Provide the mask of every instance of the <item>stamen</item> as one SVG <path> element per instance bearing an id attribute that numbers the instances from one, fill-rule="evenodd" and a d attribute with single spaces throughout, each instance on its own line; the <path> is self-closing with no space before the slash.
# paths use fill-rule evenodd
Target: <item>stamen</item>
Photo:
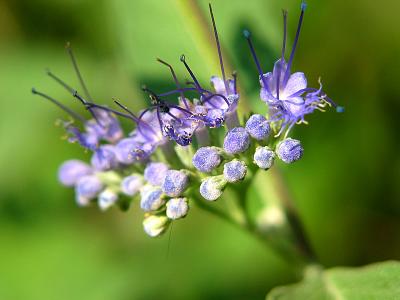
<path id="1" fill-rule="evenodd" d="M 43 93 L 38 91 L 34 88 L 32 88 L 32 93 L 36 95 L 38 95 L 50 101 L 66 112 L 75 119 L 79 120 L 83 123 L 87 122 L 86 121 L 83 117 L 72 110 L 65 106 L 55 99 Z"/>
<path id="2" fill-rule="evenodd" d="M 283 64 L 286 46 L 287 27 L 287 11 L 285 10 L 282 11 L 283 15 L 284 28 L 283 41 L 282 50 L 280 67 L 277 78 L 277 84 L 276 88 L 277 94 L 277 98 L 279 101 L 280 83 L 280 79 L 282 68 L 282 64 Z"/>
<path id="3" fill-rule="evenodd" d="M 190 109 L 185 97 L 184 93 L 181 88 L 181 86 L 179 82 L 172 66 L 166 62 L 162 60 L 159 58 L 157 58 L 157 61 L 167 66 L 170 70 L 173 78 L 175 82 L 177 88 L 180 92 L 180 95 L 184 104 L 187 109 Z"/>
<path id="4" fill-rule="evenodd" d="M 82 87 L 85 94 L 87 98 L 88 99 L 92 102 L 93 101 L 84 82 L 80 72 L 74 55 L 70 44 L 69 41 L 66 45 L 66 49 L 69 55 L 71 60 L 76 74 Z"/>
<path id="5" fill-rule="evenodd" d="M 289 59 L 286 70 L 284 80 L 283 79 L 284 84 L 286 83 L 289 77 L 290 73 L 290 71 L 294 56 L 300 33 L 301 28 L 303 20 L 304 14 L 306 7 L 306 3 L 303 1 L 301 5 L 301 12 L 299 20 L 295 38 L 291 53 Z"/>
<path id="6" fill-rule="evenodd" d="M 192 78 L 196 87 L 198 90 L 201 95 L 202 93 L 201 91 L 202 89 L 197 79 L 192 71 L 188 65 L 186 61 L 185 56 L 183 53 L 180 58 L 180 61 L 183 62 L 184 65 L 187 70 Z"/>
<path id="7" fill-rule="evenodd" d="M 129 114 L 133 120 L 137 123 L 138 127 L 138 130 L 141 131 L 142 134 L 145 135 L 141 130 L 139 125 L 143 125 L 148 129 L 155 135 L 157 135 L 157 134 L 151 126 L 146 122 L 137 117 L 136 116 L 135 114 L 124 105 L 119 102 L 120 101 L 114 100 L 115 103 Z"/>
<path id="8" fill-rule="evenodd" d="M 234 86 L 234 93 L 237 94 L 237 73 L 235 70 L 232 74 Z"/>
<path id="9" fill-rule="evenodd" d="M 264 85 L 265 89 L 267 89 L 268 92 L 269 90 L 268 85 L 265 78 L 264 78 L 262 69 L 260 63 L 258 59 L 254 48 L 251 39 L 251 34 L 249 30 L 245 29 L 244 31 L 243 29 L 243 34 L 246 39 L 248 42 L 250 49 L 252 55 L 258 71 L 260 77 Z"/>
<path id="10" fill-rule="evenodd" d="M 72 95 L 80 100 L 82 104 L 83 104 L 86 106 L 87 101 L 82 98 L 82 97 L 78 95 L 78 92 L 62 80 L 57 76 L 50 71 L 51 70 L 46 70 L 47 75 L 49 76 L 61 85 L 72 94 Z M 92 116 L 100 126 L 103 126 L 99 121 L 95 113 L 95 111 L 94 113 L 90 107 L 89 110 Z"/>
<path id="11" fill-rule="evenodd" d="M 212 21 L 213 28 L 214 32 L 215 39 L 218 53 L 221 70 L 223 82 L 224 82 L 226 93 L 228 95 L 230 94 L 227 83 L 225 73 L 223 61 L 221 48 L 218 35 L 217 29 L 214 17 L 212 7 L 210 2 L 209 4 L 209 9 Z"/>

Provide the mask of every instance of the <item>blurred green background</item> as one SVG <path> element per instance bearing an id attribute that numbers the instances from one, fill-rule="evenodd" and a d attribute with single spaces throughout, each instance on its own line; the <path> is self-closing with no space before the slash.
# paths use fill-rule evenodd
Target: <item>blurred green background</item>
<path id="1" fill-rule="evenodd" d="M 89 154 L 61 139 L 63 132 L 53 121 L 64 115 L 53 106 L 30 94 L 33 85 L 79 110 L 75 100 L 42 72 L 47 67 L 73 85 L 78 85 L 64 47 L 66 40 L 71 42 L 92 95 L 98 102 L 111 103 L 111 97 L 118 97 L 135 109 L 142 108 L 147 100 L 138 88 L 143 82 L 162 91 L 173 86 L 167 70 L 156 63 L 155 58 L 160 57 L 174 64 L 182 79 L 186 77 L 178 56 L 184 52 L 202 82 L 208 82 L 210 74 L 218 74 L 215 52 L 210 53 L 211 40 L 204 39 L 200 31 L 208 29 L 207 1 L 150 0 L 133 1 L 127 0 L 0 0 L 0 87 L 1 93 L 0 142 L 0 299 L 262 299 L 271 287 L 293 281 L 294 277 L 291 267 L 271 250 L 252 237 L 198 209 L 192 209 L 189 217 L 173 226 L 169 255 L 167 259 L 168 236 L 152 240 L 142 232 L 142 214 L 135 204 L 127 214 L 114 209 L 104 214 L 94 208 L 80 209 L 75 205 L 73 191 L 59 185 L 55 174 L 62 160 L 76 157 L 87 159 Z M 389 259 L 400 259 L 400 173 L 399 138 L 400 86 L 398 82 L 400 43 L 399 2 L 394 0 L 310 1 L 293 69 L 304 71 L 313 86 L 321 75 L 328 95 L 346 108 L 346 114 L 316 113 L 308 118 L 310 126 L 299 126 L 293 134 L 304 143 L 305 155 L 301 161 L 283 170 L 313 245 L 322 263 L 327 266 L 358 265 Z M 289 10 L 289 41 L 293 39 L 299 12 L 299 0 L 213 0 L 213 4 L 221 39 L 231 64 L 236 69 L 249 106 L 254 110 L 266 110 L 258 99 L 257 74 L 241 32 L 244 27 L 253 31 L 255 44 L 265 71 L 279 55 L 282 32 L 281 7 Z M 207 23 L 198 22 L 201 12 L 205 15 Z"/>

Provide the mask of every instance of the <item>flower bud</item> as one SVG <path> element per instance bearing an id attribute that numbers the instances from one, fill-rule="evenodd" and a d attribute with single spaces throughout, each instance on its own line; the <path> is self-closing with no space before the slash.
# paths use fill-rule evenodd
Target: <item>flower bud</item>
<path id="1" fill-rule="evenodd" d="M 60 182 L 65 186 L 74 186 L 81 177 L 92 173 L 92 171 L 91 167 L 87 164 L 79 160 L 68 160 L 61 165 L 59 169 L 58 176 Z"/>
<path id="2" fill-rule="evenodd" d="M 111 206 L 115 204 L 118 199 L 118 194 L 111 189 L 106 189 L 98 195 L 98 204 L 101 210 L 104 211 L 111 207 Z"/>
<path id="3" fill-rule="evenodd" d="M 149 185 L 147 185 L 142 188 L 141 193 L 141 200 L 140 204 L 141 208 L 145 211 L 153 211 L 159 209 L 165 202 L 165 201 L 163 197 L 164 195 L 161 188 Z"/>
<path id="4" fill-rule="evenodd" d="M 92 156 L 91 160 L 91 164 L 94 168 L 95 169 L 101 171 L 109 170 L 115 168 L 118 164 L 118 162 L 114 151 L 114 147 L 110 145 L 103 145 L 105 146 L 101 146 L 97 149 L 95 151 Z"/>
<path id="5" fill-rule="evenodd" d="M 253 138 L 257 140 L 265 140 L 269 137 L 270 131 L 270 125 L 269 123 L 263 115 L 258 114 L 254 114 L 252 115 L 251 115 L 247 122 L 245 127 L 247 131 L 250 135 Z"/>
<path id="6" fill-rule="evenodd" d="M 167 170 L 165 178 L 162 187 L 163 192 L 167 195 L 171 197 L 177 197 L 181 195 L 185 190 L 187 186 L 189 181 L 189 177 L 184 171 L 172 170 Z"/>
<path id="7" fill-rule="evenodd" d="M 265 146 L 266 147 L 257 147 L 253 158 L 255 163 L 259 168 L 267 170 L 267 169 L 271 168 L 274 162 L 275 158 L 275 154 L 269 147 Z"/>
<path id="8" fill-rule="evenodd" d="M 221 162 L 221 158 L 219 154 L 218 149 L 214 147 L 200 147 L 194 155 L 192 160 L 193 166 L 201 172 L 208 173 L 212 171 L 217 167 L 218 167 Z"/>
<path id="9" fill-rule="evenodd" d="M 277 155 L 283 162 L 288 163 L 292 163 L 298 160 L 302 157 L 304 149 L 302 147 L 300 141 L 294 139 L 288 138 L 279 143 L 276 148 L 276 153 Z"/>
<path id="10" fill-rule="evenodd" d="M 247 168 L 246 164 L 242 161 L 235 159 L 227 163 L 225 163 L 224 168 L 223 174 L 226 181 L 233 183 L 241 180 L 245 177 L 247 172 Z"/>
<path id="11" fill-rule="evenodd" d="M 223 174 L 218 176 L 213 176 L 205 178 L 202 182 L 200 186 L 200 193 L 206 200 L 213 201 L 217 200 L 222 194 L 223 190 L 227 183 L 226 179 L 225 181 Z"/>
<path id="12" fill-rule="evenodd" d="M 144 178 L 151 184 L 155 186 L 160 186 L 163 184 L 166 174 L 168 170 L 168 166 L 166 164 L 159 162 L 152 162 L 148 164 L 147 165 L 144 171 Z"/>
<path id="13" fill-rule="evenodd" d="M 189 208 L 188 203 L 186 198 L 171 198 L 166 204 L 167 210 L 166 208 L 166 213 L 167 217 L 174 220 L 177 219 L 185 217 L 187 215 Z"/>
<path id="14" fill-rule="evenodd" d="M 247 150 L 250 144 L 250 136 L 246 129 L 242 127 L 236 127 L 229 131 L 225 137 L 223 146 L 225 151 L 229 154 L 237 154 L 243 152 Z"/>
<path id="15" fill-rule="evenodd" d="M 144 231 L 151 237 L 156 237 L 160 235 L 166 230 L 169 223 L 169 219 L 165 216 L 161 216 L 151 215 L 146 217 L 143 221 L 143 223 Z"/>
<path id="16" fill-rule="evenodd" d="M 99 192 L 103 189 L 103 185 L 99 179 L 94 175 L 88 175 L 80 178 L 77 183 L 75 187 L 76 195 L 77 193 L 77 199 L 81 199 L 86 198 L 90 200 L 91 199 L 95 198 Z"/>
<path id="17" fill-rule="evenodd" d="M 121 192 L 128 196 L 133 196 L 137 194 L 140 190 L 144 184 L 144 181 L 142 176 L 136 175 L 133 175 L 126 177 L 122 180 L 121 185 Z"/>

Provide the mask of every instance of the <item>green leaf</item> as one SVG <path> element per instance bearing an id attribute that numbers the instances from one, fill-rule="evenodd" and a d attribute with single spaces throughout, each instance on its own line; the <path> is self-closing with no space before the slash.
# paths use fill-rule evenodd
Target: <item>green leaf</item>
<path id="1" fill-rule="evenodd" d="M 394 261 L 386 261 L 388 262 L 377 263 L 363 267 L 357 268 L 335 268 L 322 271 L 318 271 L 314 270 L 308 273 L 303 281 L 297 284 L 274 288 L 267 296 L 266 300 L 302 300 L 304 299 L 311 300 L 391 300 L 400 299 L 400 262 Z"/>

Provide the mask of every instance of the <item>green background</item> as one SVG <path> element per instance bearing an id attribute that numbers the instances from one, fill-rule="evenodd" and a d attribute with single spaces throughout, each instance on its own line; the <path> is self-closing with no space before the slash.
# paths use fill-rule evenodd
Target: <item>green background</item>
<path id="1" fill-rule="evenodd" d="M 160 57 L 174 64 L 181 77 L 186 76 L 179 62 L 180 54 L 185 53 L 202 82 L 208 82 L 210 74 L 218 74 L 215 51 L 210 54 L 211 42 L 200 38 L 198 14 L 207 14 L 207 1 L 143 0 L 139 1 L 117 0 L 80 1 L 76 0 L 0 0 L 0 250 L 0 299 L 262 299 L 271 287 L 293 281 L 292 267 L 253 237 L 197 209 L 192 209 L 185 220 L 174 223 L 168 256 L 168 236 L 152 240 L 142 232 L 142 215 L 136 203 L 128 213 L 122 213 L 115 209 L 103 214 L 95 208 L 80 209 L 75 206 L 73 191 L 58 184 L 56 176 L 57 168 L 64 159 L 76 158 L 88 159 L 89 154 L 61 139 L 65 132 L 53 123 L 64 114 L 53 106 L 30 94 L 32 85 L 77 108 L 76 101 L 42 72 L 46 67 L 77 87 L 77 81 L 63 46 L 67 40 L 71 42 L 92 95 L 97 101 L 110 104 L 114 95 L 137 110 L 148 101 L 139 88 L 142 83 L 164 90 L 173 86 L 167 70 L 156 63 L 155 58 Z M 293 136 L 301 140 L 305 149 L 304 158 L 296 164 L 282 168 L 318 257 L 325 266 L 355 266 L 388 259 L 400 259 L 400 173 L 399 138 L 400 86 L 398 82 L 400 44 L 399 3 L 393 0 L 309 1 L 298 50 L 295 57 L 294 69 L 304 71 L 311 85 L 316 86 L 321 75 L 327 95 L 347 108 L 345 114 L 316 113 L 308 118 L 310 126 L 298 126 Z M 257 74 L 241 31 L 246 27 L 252 31 L 256 47 L 265 70 L 269 69 L 279 54 L 282 32 L 281 7 L 289 10 L 289 46 L 293 38 L 299 12 L 299 1 L 289 0 L 212 1 L 222 43 L 231 63 L 238 72 L 247 103 L 254 110 L 264 112 L 265 108 L 258 98 Z"/>

